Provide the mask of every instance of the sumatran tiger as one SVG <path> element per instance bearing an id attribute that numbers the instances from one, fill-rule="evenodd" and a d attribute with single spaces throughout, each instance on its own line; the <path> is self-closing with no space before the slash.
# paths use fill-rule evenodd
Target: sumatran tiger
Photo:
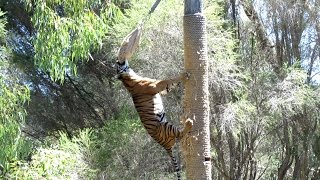
<path id="1" fill-rule="evenodd" d="M 173 84 L 183 81 L 188 78 L 187 73 L 182 74 L 176 78 L 165 80 L 158 80 L 142 77 L 136 74 L 128 65 L 128 61 L 121 62 L 117 61 L 116 64 L 118 77 L 122 82 L 131 95 L 136 109 L 143 124 L 149 135 L 165 149 L 169 155 L 175 168 L 178 178 L 181 179 L 179 164 L 178 164 L 176 159 L 173 155 L 173 147 L 177 139 L 180 139 L 191 130 L 193 121 L 186 117 L 186 123 L 184 129 L 180 130 L 167 121 L 166 118 L 162 101 L 160 94 L 162 94 L 169 91 Z"/>

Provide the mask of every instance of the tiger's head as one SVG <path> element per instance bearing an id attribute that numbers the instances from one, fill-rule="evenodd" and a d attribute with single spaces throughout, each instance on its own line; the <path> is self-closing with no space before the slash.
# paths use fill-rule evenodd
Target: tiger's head
<path id="1" fill-rule="evenodd" d="M 122 62 L 117 61 L 116 64 L 116 68 L 118 76 L 118 79 L 120 79 L 124 76 L 134 76 L 136 75 L 134 71 L 130 68 L 127 60 L 126 60 Z"/>
<path id="2" fill-rule="evenodd" d="M 126 61 L 120 62 L 121 61 L 116 61 L 116 66 L 117 74 L 121 74 L 125 73 L 129 71 L 129 67 L 127 59 Z"/>

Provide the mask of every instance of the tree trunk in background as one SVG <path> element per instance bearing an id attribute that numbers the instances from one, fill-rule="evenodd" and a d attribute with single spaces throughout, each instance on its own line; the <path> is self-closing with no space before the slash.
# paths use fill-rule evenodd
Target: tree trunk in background
<path id="1" fill-rule="evenodd" d="M 201 0 L 185 0 L 184 32 L 184 56 L 185 70 L 191 74 L 190 78 L 185 84 L 185 88 L 184 111 L 194 122 L 192 130 L 189 137 L 183 145 L 183 150 L 186 163 L 187 179 L 197 180 L 202 179 L 211 179 L 211 167 L 210 144 L 209 113 L 209 102 L 208 79 L 208 66 L 207 43 L 205 19 L 202 13 L 202 9 L 203 5 Z"/>

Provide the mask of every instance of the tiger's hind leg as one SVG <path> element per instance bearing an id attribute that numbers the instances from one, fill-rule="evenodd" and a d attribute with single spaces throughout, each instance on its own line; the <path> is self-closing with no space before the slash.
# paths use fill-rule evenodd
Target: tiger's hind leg
<path id="1" fill-rule="evenodd" d="M 180 130 L 169 122 L 162 123 L 161 122 L 157 128 L 156 133 L 154 136 L 153 133 L 149 132 L 148 132 L 159 144 L 165 148 L 168 152 L 172 150 L 172 148 L 176 142 L 177 139 L 178 141 L 182 138 L 191 130 L 193 125 L 193 121 L 189 118 L 186 118 L 184 128 L 181 130 Z"/>
<path id="2" fill-rule="evenodd" d="M 169 122 L 161 123 L 158 130 L 158 134 L 155 139 L 159 144 L 165 148 L 167 152 L 171 159 L 175 171 L 177 175 L 178 180 L 182 179 L 181 178 L 180 169 L 180 165 L 177 160 L 174 156 L 172 151 L 177 139 L 178 141 L 182 138 L 191 130 L 193 125 L 193 121 L 191 119 L 187 118 L 186 117 L 184 129 L 180 130 Z"/>
<path id="3" fill-rule="evenodd" d="M 160 123 L 155 132 L 149 132 L 150 135 L 164 148 L 170 157 L 176 173 L 178 178 L 178 180 L 181 180 L 180 167 L 180 166 L 176 158 L 173 154 L 173 147 L 176 142 L 177 138 L 180 134 L 180 131 L 174 126 L 170 123 L 168 122 L 164 122 L 166 123 Z"/>
<path id="4" fill-rule="evenodd" d="M 193 121 L 191 119 L 187 118 L 186 117 L 184 128 L 181 130 L 177 130 L 180 132 L 176 134 L 175 137 L 177 140 L 178 141 L 186 135 L 191 130 L 193 125 Z M 181 180 L 180 165 L 177 160 L 174 156 L 172 152 L 173 147 L 172 149 L 171 147 L 171 150 L 167 151 L 169 155 L 170 156 L 175 170 L 177 175 L 177 179 L 180 180 Z"/>

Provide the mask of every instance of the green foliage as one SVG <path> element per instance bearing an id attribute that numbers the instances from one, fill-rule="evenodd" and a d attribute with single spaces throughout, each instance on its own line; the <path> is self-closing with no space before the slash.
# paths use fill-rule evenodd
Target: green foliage
<path id="1" fill-rule="evenodd" d="M 173 179 L 175 176 L 170 159 L 165 150 L 159 145 L 147 134 L 140 121 L 137 117 L 129 118 L 124 112 L 124 116 L 118 119 L 109 121 L 104 127 L 96 131 L 94 151 L 94 158 L 95 160 L 93 164 L 97 166 L 101 171 L 101 176 L 107 179 Z"/>
<path id="2" fill-rule="evenodd" d="M 10 121 L 5 121 L 5 129 L 1 126 L 1 132 L 6 141 L 4 151 L 0 153 L 6 153 L 4 168 L 12 178 L 25 179 L 174 179 L 175 175 L 172 171 L 170 160 L 164 150 L 148 136 L 132 108 L 127 108 L 129 98 L 122 88 L 121 82 L 113 80 L 111 72 L 105 71 L 114 60 L 114 56 L 123 38 L 144 19 L 155 0 L 78 1 L 74 0 L 24 0 L 26 6 L 32 16 L 35 33 L 33 41 L 36 65 L 49 73 L 54 80 L 63 80 L 65 73 L 76 73 L 78 65 L 91 58 L 96 59 L 95 64 L 82 69 L 74 81 L 84 95 L 75 91 L 71 86 L 53 84 L 46 77 L 31 82 L 33 87 L 40 87 L 35 94 L 46 88 L 43 96 L 33 97 L 36 105 L 29 114 L 52 119 L 52 123 L 60 124 L 70 132 L 74 127 L 67 124 L 72 119 L 82 118 L 84 124 L 95 119 L 88 110 L 88 115 L 74 113 L 74 109 L 81 109 L 89 104 L 101 119 L 114 116 L 115 118 L 106 122 L 105 126 L 101 128 L 80 130 L 71 140 L 65 133 L 60 133 L 58 140 L 47 140 L 47 143 L 33 152 L 32 161 L 23 163 L 19 160 L 28 154 L 28 147 L 23 140 L 19 127 L 23 121 L 24 112 L 21 99 L 16 101 L 9 94 L 18 97 L 22 87 L 13 85 L 9 78 L 1 81 L 7 95 L 2 99 L 5 105 L 0 107 Z M 270 51 L 266 51 L 267 46 L 256 37 L 262 34 L 256 31 L 257 24 L 239 21 L 234 30 L 226 28 L 227 21 L 223 20 L 221 15 L 231 10 L 222 0 L 205 2 L 205 15 L 207 19 L 210 93 L 212 153 L 217 171 L 213 172 L 213 177 L 222 177 L 222 171 L 233 179 L 247 179 L 250 173 L 261 179 L 268 179 L 272 176 L 276 179 L 278 169 L 286 152 L 292 153 L 293 162 L 286 178 L 292 178 L 293 166 L 300 167 L 307 164 L 309 174 L 313 174 L 313 169 L 319 167 L 320 152 L 319 119 L 319 92 L 306 84 L 306 72 L 300 69 L 300 62 L 290 68 L 283 64 L 291 59 L 304 59 L 299 57 L 289 58 L 292 45 L 284 43 L 292 39 L 296 33 L 279 31 L 280 35 L 286 34 L 292 38 L 285 38 L 275 47 L 280 49 L 278 56 L 272 56 Z M 140 46 L 130 64 L 136 72 L 144 76 L 162 79 L 177 75 L 183 68 L 183 35 L 182 31 L 183 1 L 162 1 L 154 13 L 146 19 Z M 181 110 L 180 103 L 182 92 L 170 93 L 164 100 L 168 116 L 177 124 Z M 273 62 L 281 59 L 281 74 L 275 74 Z M 5 38 L 5 19 L 0 19 L 0 37 Z M 1 47 L 0 59 L 8 59 L 6 49 Z M 105 63 L 100 73 L 95 72 L 96 64 Z M 288 142 L 284 142 L 284 130 L 288 130 Z M 42 75 L 38 71 L 29 76 L 35 78 Z M 21 149 L 14 143 L 9 146 L 6 142 L 17 142 L 21 144 Z M 308 161 L 303 161 L 304 153 L 308 153 Z M 24 77 L 21 81 L 29 83 L 30 79 Z M 85 104 L 77 103 L 84 97 Z M 5 39 L 0 39 L 1 45 L 5 44 Z M 11 74 L 22 72 L 14 69 Z M 238 178 L 231 173 L 238 171 Z M 25 28 L 18 23 L 17 29 Z M 307 54 L 313 51 L 304 51 L 300 53 Z M 3 72 L 13 70 L 3 68 Z M 239 16 L 244 16 L 241 9 Z M 19 43 L 16 48 L 24 46 Z M 97 53 L 102 44 L 103 49 Z M 259 49 L 262 43 L 264 50 Z M 112 109 L 116 103 L 118 108 Z M 37 122 L 33 126 L 41 126 Z M 19 120 L 19 111 L 22 116 Z M 36 108 L 43 105 L 41 109 Z"/>
<path id="3" fill-rule="evenodd" d="M 130 115 L 128 112 L 130 109 L 124 106 L 121 112 L 121 116 L 116 119 L 106 123 L 106 124 L 103 128 L 96 130 L 96 136 L 95 138 L 97 141 L 96 147 L 97 149 L 95 156 L 98 161 L 96 165 L 101 168 L 106 166 L 105 159 L 111 159 L 115 155 L 118 150 L 126 146 L 132 135 L 133 134 L 143 132 L 141 131 L 142 127 L 140 121 L 137 116 L 132 119 L 131 120 Z"/>
<path id="4" fill-rule="evenodd" d="M 6 14 L 0 10 L 0 67 L 3 63 L 2 60 L 6 59 L 7 53 L 6 54 L 6 49 L 3 45 L 5 44 L 6 28 L 5 30 L 6 21 L 3 16 Z"/>
<path id="5" fill-rule="evenodd" d="M 4 80 L 0 76 L 0 142 L 1 146 L 0 157 L 0 168 L 4 173 L 8 171 L 11 163 L 20 159 L 24 159 L 29 153 L 31 147 L 30 143 L 26 141 L 21 132 L 21 128 L 20 128 L 24 121 L 24 118 L 26 113 L 22 105 L 29 99 L 29 91 L 26 87 L 16 86 L 11 89 L 7 87 Z"/>
<path id="6" fill-rule="evenodd" d="M 272 93 L 274 95 L 270 99 L 269 104 L 273 112 L 279 113 L 286 116 L 298 114 L 303 113 L 303 109 L 306 108 L 310 110 L 316 108 L 319 100 L 315 97 L 317 96 L 312 88 L 305 83 L 307 75 L 305 71 L 298 68 L 288 68 L 286 78 L 275 86 L 276 87 Z"/>
<path id="7" fill-rule="evenodd" d="M 315 156 L 318 161 L 320 161 L 320 135 L 316 135 L 313 145 L 313 149 Z"/>
<path id="8" fill-rule="evenodd" d="M 21 127 L 24 122 L 26 113 L 23 106 L 29 99 L 29 90 L 25 86 L 21 86 L 16 84 L 12 84 L 5 80 L 3 76 L 0 73 L 0 142 L 1 146 L 0 155 L 0 177 L 2 177 L 11 169 L 11 165 L 18 161 L 27 157 L 30 152 L 31 144 L 23 136 L 21 132 Z M 5 64 L 8 56 L 6 48 L 3 46 L 1 46 L 0 57 L 0 70 Z M 5 21 L 2 17 L 0 20 L 0 35 L 1 41 L 5 42 L 4 38 L 6 33 L 5 28 Z M 1 17 L 5 14 L 0 11 L 0 15 Z"/>
<path id="9" fill-rule="evenodd" d="M 123 38 L 131 31 L 140 23 L 142 22 L 148 11 L 151 6 L 152 0 L 140 1 L 142 0 L 133 0 L 131 8 L 124 11 L 126 12 L 123 12 L 127 15 L 120 19 L 119 19 L 118 23 L 114 24 L 114 25 L 110 30 L 111 35 L 117 38 L 116 40 L 120 40 Z M 146 21 L 149 23 L 152 21 Z M 121 40 L 120 42 L 117 43 L 121 43 Z M 153 13 L 152 16 L 154 15 Z"/>
<path id="10" fill-rule="evenodd" d="M 91 156 L 90 148 L 92 144 L 91 137 L 92 139 L 92 132 L 89 128 L 79 132 L 78 136 L 74 137 L 72 140 L 68 139 L 67 135 L 63 133 L 60 133 L 60 137 L 58 142 L 49 142 L 51 146 L 37 148 L 32 157 L 32 161 L 30 163 L 26 163 L 20 164 L 18 169 L 10 175 L 13 177 L 28 179 L 70 179 L 95 179 L 97 170 L 90 167 L 90 163 L 88 160 Z"/>
<path id="11" fill-rule="evenodd" d="M 66 73 L 69 72 L 76 74 L 77 72 L 77 63 L 82 62 L 91 58 L 90 52 L 97 50 L 101 47 L 106 33 L 108 32 L 109 24 L 117 19 L 121 14 L 121 13 L 118 7 L 111 3 L 104 4 L 103 2 L 99 2 L 71 0 L 51 0 L 47 1 L 37 0 L 33 1 L 29 0 L 25 3 L 29 10 L 33 10 L 33 14 L 32 21 L 37 31 L 36 36 L 33 41 L 35 53 L 35 61 L 38 66 L 49 73 L 53 80 L 59 80 L 63 81 Z"/>
<path id="12" fill-rule="evenodd" d="M 117 119 L 111 120 L 106 123 L 104 127 L 95 129 L 85 129 L 81 130 L 70 140 L 65 133 L 59 133 L 59 140 L 48 139 L 44 146 L 38 148 L 33 154 L 31 162 L 20 164 L 10 177 L 14 177 L 26 179 L 104 179 L 164 179 L 175 176 L 171 169 L 171 162 L 165 151 L 148 136 L 138 119 L 137 114 L 132 115 L 132 109 L 123 107 L 122 115 Z M 171 170 L 169 176 L 167 170 L 169 169 Z"/>
<path id="13" fill-rule="evenodd" d="M 3 17 L 5 13 L 1 11 L 0 12 L 0 40 L 2 41 L 0 41 L 2 45 L 3 40 L 5 39 L 6 31 L 5 29 L 6 21 Z"/>

